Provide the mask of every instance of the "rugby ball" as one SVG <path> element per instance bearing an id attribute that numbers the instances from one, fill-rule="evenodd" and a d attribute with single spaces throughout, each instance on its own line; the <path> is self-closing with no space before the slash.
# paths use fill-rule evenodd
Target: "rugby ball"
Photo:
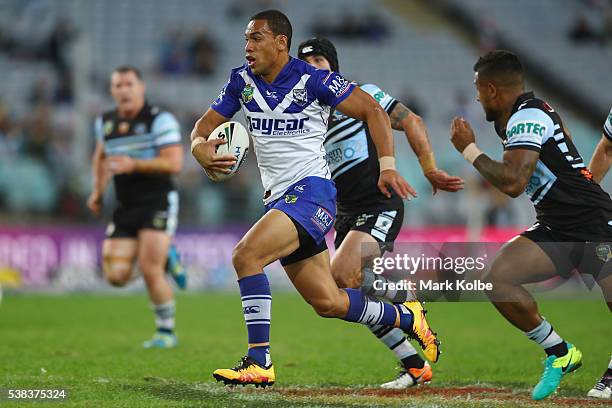
<path id="1" fill-rule="evenodd" d="M 250 146 L 249 134 L 245 128 L 241 123 L 234 121 L 230 121 L 220 125 L 210 134 L 209 138 L 220 139 L 224 139 L 228 143 L 218 145 L 215 152 L 220 155 L 230 154 L 234 156 L 237 162 L 230 168 L 231 172 L 227 174 L 225 173 L 207 171 L 207 175 L 214 181 L 222 181 L 232 177 L 239 169 L 246 159 Z"/>

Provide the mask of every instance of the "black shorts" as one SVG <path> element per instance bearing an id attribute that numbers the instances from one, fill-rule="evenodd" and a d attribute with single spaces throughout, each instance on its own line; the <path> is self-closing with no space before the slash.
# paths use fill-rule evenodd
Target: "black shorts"
<path id="1" fill-rule="evenodd" d="M 338 211 L 336 220 L 334 227 L 336 232 L 334 242 L 335 248 L 339 248 L 344 239 L 351 230 L 361 231 L 369 234 L 378 242 L 381 251 L 381 255 L 386 251 L 392 252 L 394 247 L 394 243 L 400 231 L 403 222 L 404 212 L 403 200 L 396 201 L 382 202 L 377 206 L 365 210 L 352 212 L 344 212 Z"/>
<path id="2" fill-rule="evenodd" d="M 612 271 L 612 237 L 606 241 L 575 241 L 552 231 L 549 227 L 536 223 L 532 227 L 520 234 L 534 242 L 547 254 L 555 266 L 559 275 L 567 278 L 574 269 L 581 273 L 592 275 L 594 279 L 598 281 L 610 275 Z"/>
<path id="3" fill-rule="evenodd" d="M 315 240 L 299 222 L 292 217 L 288 215 L 291 220 L 297 229 L 300 247 L 294 251 L 294 252 L 280 260 L 281 265 L 284 266 L 298 262 L 318 254 L 328 249 L 324 238 L 318 245 Z"/>
<path id="4" fill-rule="evenodd" d="M 106 238 L 137 238 L 139 230 L 146 229 L 151 229 L 165 232 L 170 236 L 174 235 L 177 226 L 178 216 L 179 197 L 177 191 L 171 191 L 166 195 L 149 201 L 143 204 L 129 206 L 119 205 L 115 210 L 112 217 L 112 222 L 108 224 L 106 232 Z"/>

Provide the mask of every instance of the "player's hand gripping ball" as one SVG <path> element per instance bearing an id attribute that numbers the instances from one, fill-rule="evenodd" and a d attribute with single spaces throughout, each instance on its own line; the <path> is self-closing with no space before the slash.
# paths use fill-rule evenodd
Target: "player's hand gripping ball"
<path id="1" fill-rule="evenodd" d="M 238 122 L 234 121 L 230 121 L 222 124 L 215 129 L 209 136 L 209 140 L 214 139 L 223 139 L 226 143 L 217 145 L 215 154 L 219 156 L 228 155 L 233 155 L 236 161 L 234 165 L 228 167 L 229 172 L 225 173 L 211 170 L 206 170 L 207 175 L 214 181 L 222 181 L 232 177 L 239 169 L 246 159 L 250 146 L 250 142 L 248 133 L 244 126 Z"/>

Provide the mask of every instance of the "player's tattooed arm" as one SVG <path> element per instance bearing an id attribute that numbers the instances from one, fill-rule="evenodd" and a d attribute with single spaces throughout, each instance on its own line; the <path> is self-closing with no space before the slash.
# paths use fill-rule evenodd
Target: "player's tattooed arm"
<path id="1" fill-rule="evenodd" d="M 539 156 L 539 152 L 526 149 L 515 149 L 505 151 L 501 162 L 493 160 L 485 154 L 478 156 L 474 162 L 474 167 L 494 186 L 504 193 L 512 197 L 517 197 L 523 193 L 536 167 Z"/>
<path id="2" fill-rule="evenodd" d="M 501 162 L 493 160 L 475 146 L 475 135 L 469 123 L 462 118 L 455 118 L 451 125 L 451 141 L 457 150 L 463 154 L 474 166 L 480 173 L 485 178 L 494 186 L 504 193 L 512 197 L 517 197 L 524 191 L 536 167 L 537 162 L 539 158 L 539 151 L 532 150 L 524 148 L 519 148 L 505 151 Z M 473 157 L 467 157 L 473 155 L 467 152 L 471 149 L 474 151 Z"/>
<path id="3" fill-rule="evenodd" d="M 403 121 L 411 114 L 415 114 L 411 110 L 404 105 L 398 101 L 393 109 L 389 115 L 391 123 L 391 127 L 395 130 L 401 131 L 405 129 L 404 128 Z"/>
<path id="4" fill-rule="evenodd" d="M 593 175 L 593 180 L 599 184 L 609 170 L 612 164 L 612 141 L 603 135 L 596 148 L 590 161 L 589 168 Z"/>

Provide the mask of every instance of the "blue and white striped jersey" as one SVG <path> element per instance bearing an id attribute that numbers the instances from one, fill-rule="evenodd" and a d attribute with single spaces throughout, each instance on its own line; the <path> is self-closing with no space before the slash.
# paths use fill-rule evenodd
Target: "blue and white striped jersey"
<path id="1" fill-rule="evenodd" d="M 291 58 L 272 84 L 253 74 L 247 64 L 231 71 L 230 78 L 211 108 L 226 118 L 232 118 L 236 112 L 242 108 L 255 149 L 264 189 L 264 203 L 268 203 L 280 197 L 290 185 L 306 177 L 315 176 L 330 179 L 330 173 L 325 157 L 324 142 L 330 111 L 350 95 L 354 88 L 353 84 L 345 79 L 338 73 L 317 69 L 298 59 Z"/>

